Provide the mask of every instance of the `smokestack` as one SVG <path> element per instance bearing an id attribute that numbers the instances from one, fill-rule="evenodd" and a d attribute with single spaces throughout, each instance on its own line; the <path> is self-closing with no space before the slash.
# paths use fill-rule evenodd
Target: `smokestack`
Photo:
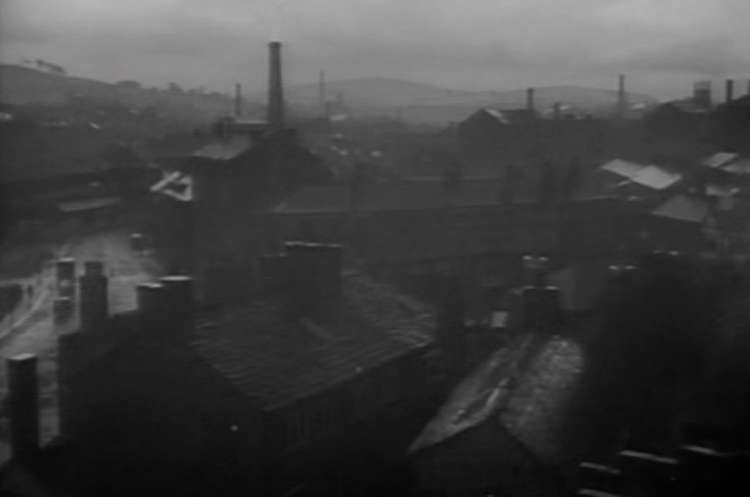
<path id="1" fill-rule="evenodd" d="M 269 43 L 269 77 L 267 118 L 268 124 L 271 130 L 277 130 L 283 128 L 284 124 L 284 105 L 281 62 L 281 43 L 277 41 Z"/>
<path id="2" fill-rule="evenodd" d="M 39 449 L 39 420 L 37 362 L 37 356 L 30 354 L 22 354 L 6 359 L 9 393 L 7 406 L 10 425 L 10 438 L 12 455 L 17 461 L 26 462 L 33 460 Z"/>
<path id="3" fill-rule="evenodd" d="M 324 118 L 328 118 L 328 111 L 326 89 L 325 73 L 322 69 L 319 74 L 319 102 L 321 109 L 322 114 Z"/>
<path id="4" fill-rule="evenodd" d="M 710 107 L 712 102 L 711 93 L 711 81 L 699 81 L 694 84 L 693 101 L 695 104 L 706 108 Z"/>
<path id="5" fill-rule="evenodd" d="M 726 103 L 730 103 L 733 99 L 734 87 L 734 81 L 731 79 L 727 79 L 726 82 L 726 90 L 725 99 Z"/>
<path id="6" fill-rule="evenodd" d="M 535 111 L 534 92 L 535 92 L 534 88 L 528 88 L 527 91 L 526 106 L 528 111 L 533 112 Z"/>
<path id="7" fill-rule="evenodd" d="M 625 86 L 625 77 L 624 73 L 619 75 L 618 88 L 617 115 L 622 120 L 625 116 L 627 106 Z"/>
<path id="8" fill-rule="evenodd" d="M 242 114 L 242 91 L 240 83 L 236 83 L 235 86 L 234 114 L 235 118 L 239 118 Z"/>
<path id="9" fill-rule="evenodd" d="M 80 286 L 80 317 L 81 327 L 83 331 L 90 331 L 102 325 L 108 316 L 108 279 L 104 274 L 104 264 L 100 261 L 86 261 L 84 265 L 84 274 L 79 278 Z"/>

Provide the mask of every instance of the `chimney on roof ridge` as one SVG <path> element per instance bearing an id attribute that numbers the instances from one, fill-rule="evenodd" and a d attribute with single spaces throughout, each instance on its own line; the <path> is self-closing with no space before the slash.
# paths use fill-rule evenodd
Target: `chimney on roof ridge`
<path id="1" fill-rule="evenodd" d="M 284 127 L 284 104 L 281 59 L 281 43 L 277 41 L 269 42 L 269 71 L 267 120 L 270 129 L 274 131 Z"/>

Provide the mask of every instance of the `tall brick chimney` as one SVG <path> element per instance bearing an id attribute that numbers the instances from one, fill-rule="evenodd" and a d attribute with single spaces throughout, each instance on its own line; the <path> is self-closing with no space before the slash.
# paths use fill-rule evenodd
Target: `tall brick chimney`
<path id="1" fill-rule="evenodd" d="M 627 108 L 627 100 L 625 86 L 625 75 L 620 73 L 618 84 L 617 110 L 617 117 L 622 120 L 625 116 Z"/>
<path id="2" fill-rule="evenodd" d="M 269 43 L 269 75 L 268 98 L 267 121 L 271 130 L 277 130 L 284 128 L 284 104 L 281 61 L 281 43 L 277 41 Z"/>
<path id="3" fill-rule="evenodd" d="M 236 83 L 235 86 L 234 114 L 235 118 L 239 118 L 242 114 L 242 89 L 240 83 Z"/>
<path id="4" fill-rule="evenodd" d="M 733 101 L 734 87 L 734 81 L 731 79 L 727 79 L 726 82 L 726 88 L 725 99 L 726 103 L 729 103 Z"/>
<path id="5" fill-rule="evenodd" d="M 710 107 L 712 102 L 711 91 L 711 81 L 699 81 L 694 84 L 693 101 L 695 104 L 706 108 Z"/>

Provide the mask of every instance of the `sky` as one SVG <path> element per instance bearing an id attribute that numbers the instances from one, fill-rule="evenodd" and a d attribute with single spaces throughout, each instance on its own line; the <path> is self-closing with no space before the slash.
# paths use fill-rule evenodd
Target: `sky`
<path id="1" fill-rule="evenodd" d="M 664 98 L 689 94 L 696 79 L 750 78 L 750 28 L 750 0 L 196 0 L 0 0 L 0 61 L 17 64 L 22 58 L 40 58 L 64 66 L 68 73 L 108 81 L 135 79 L 148 86 L 163 86 L 173 81 L 184 87 L 230 92 L 235 81 L 260 92 L 266 85 L 266 43 L 272 39 L 284 42 L 284 71 L 286 84 L 315 82 L 322 68 L 330 80 L 366 77 L 394 77 L 451 88 L 473 90 L 506 90 L 531 86 L 567 84 L 614 88 L 620 71 L 628 75 L 628 90 Z"/>

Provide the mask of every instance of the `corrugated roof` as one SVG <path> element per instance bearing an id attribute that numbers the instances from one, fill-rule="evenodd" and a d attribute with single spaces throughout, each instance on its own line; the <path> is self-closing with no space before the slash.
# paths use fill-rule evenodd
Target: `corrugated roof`
<path id="1" fill-rule="evenodd" d="M 600 170 L 606 171 L 624 178 L 632 178 L 638 174 L 646 166 L 641 164 L 620 159 L 615 159 L 606 163 L 600 167 Z"/>
<path id="2" fill-rule="evenodd" d="M 258 302 L 243 312 L 227 316 L 221 322 L 200 327 L 192 344 L 200 356 L 245 394 L 267 409 L 279 408 L 292 402 L 315 394 L 396 358 L 418 351 L 431 344 L 434 319 L 430 308 L 394 293 L 393 289 L 377 283 L 358 273 L 351 273 L 344 276 L 341 321 L 334 325 L 319 325 L 302 322 L 290 322 L 282 315 L 278 305 L 270 302 Z"/>
<path id="3" fill-rule="evenodd" d="M 655 165 L 649 165 L 640 170 L 636 175 L 630 178 L 631 181 L 640 185 L 657 190 L 663 190 L 677 183 L 682 179 L 682 175 L 680 173 L 672 172 Z"/>
<path id="4" fill-rule="evenodd" d="M 688 222 L 701 223 L 707 218 L 709 211 L 709 206 L 707 202 L 699 198 L 681 194 L 673 197 L 668 200 L 652 212 L 653 215 L 670 219 Z"/>
<path id="5" fill-rule="evenodd" d="M 235 158 L 246 151 L 251 147 L 251 141 L 248 137 L 240 136 L 231 136 L 231 137 L 209 144 L 199 149 L 192 153 L 192 157 L 221 161 L 227 161 Z"/>
<path id="6" fill-rule="evenodd" d="M 703 160 L 701 164 L 707 167 L 714 168 L 719 168 L 728 164 L 738 158 L 738 154 L 734 153 L 726 152 L 718 152 Z"/>

